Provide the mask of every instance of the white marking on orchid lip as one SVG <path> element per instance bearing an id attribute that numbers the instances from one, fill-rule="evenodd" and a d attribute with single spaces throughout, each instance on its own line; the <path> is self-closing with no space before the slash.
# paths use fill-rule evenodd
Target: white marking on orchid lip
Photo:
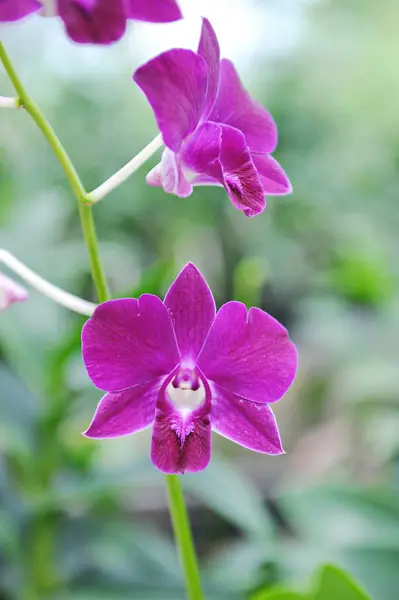
<path id="1" fill-rule="evenodd" d="M 206 395 L 203 383 L 200 380 L 198 389 L 192 391 L 191 387 L 187 387 L 185 382 L 180 383 L 177 388 L 171 383 L 167 386 L 166 391 L 169 399 L 176 409 L 178 409 L 181 415 L 185 417 L 189 415 L 194 410 L 200 406 L 204 402 Z"/>
<path id="2" fill-rule="evenodd" d="M 186 407 L 181 407 L 183 408 L 179 408 L 179 412 L 183 419 L 189 417 L 192 411 L 191 409 Z"/>
<path id="3" fill-rule="evenodd" d="M 179 383 L 179 388 L 182 390 L 191 390 L 192 386 L 191 381 L 181 381 L 180 385 Z"/>

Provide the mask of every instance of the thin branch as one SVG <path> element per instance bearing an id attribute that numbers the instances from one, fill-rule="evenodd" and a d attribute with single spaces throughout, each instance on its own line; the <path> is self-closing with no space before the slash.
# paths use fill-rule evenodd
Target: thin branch
<path id="1" fill-rule="evenodd" d="M 49 298 L 58 304 L 75 312 L 87 316 L 91 316 L 96 308 L 96 304 L 86 301 L 63 290 L 55 286 L 41 277 L 26 266 L 9 252 L 0 248 L 0 263 L 4 264 L 15 273 L 21 277 L 25 282 L 29 284 L 35 289 Z"/>
<path id="2" fill-rule="evenodd" d="M 163 144 L 162 135 L 160 134 L 155 138 L 131 160 L 127 164 L 94 190 L 86 195 L 86 201 L 92 204 L 99 202 L 101 200 L 125 181 L 149 159 L 157 150 L 161 148 Z"/>

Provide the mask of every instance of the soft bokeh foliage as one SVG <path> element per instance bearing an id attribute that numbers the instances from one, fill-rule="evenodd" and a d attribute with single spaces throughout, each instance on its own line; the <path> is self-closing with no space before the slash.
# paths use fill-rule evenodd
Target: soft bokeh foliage
<path id="1" fill-rule="evenodd" d="M 249 221 L 225 201 L 223 190 L 200 188 L 188 199 L 179 199 L 145 185 L 146 167 L 94 209 L 102 254 L 114 296 L 151 292 L 161 295 L 186 261 L 193 260 L 208 279 L 219 305 L 233 298 L 263 308 L 287 326 L 300 351 L 300 370 L 295 386 L 275 407 L 287 455 L 267 458 L 215 438 L 212 465 L 201 474 L 184 476 L 209 599 L 267 598 L 273 584 L 306 595 L 313 572 L 322 562 L 336 563 L 356 577 L 369 594 L 379 600 L 396 600 L 399 586 L 398 429 L 399 422 L 398 333 L 399 319 L 398 234 L 398 37 L 399 8 L 396 0 L 322 0 L 299 3 L 261 0 L 251 6 L 265 26 L 288 22 L 275 49 L 253 43 L 238 67 L 246 85 L 274 114 L 281 134 L 277 155 L 295 187 L 293 196 L 271 198 L 265 213 Z M 0 598 L 54 598 L 58 600 L 183 599 L 182 582 L 171 538 L 161 475 L 154 470 L 148 458 L 149 433 L 97 444 L 81 436 L 100 397 L 84 373 L 80 355 L 80 330 L 83 322 L 32 291 L 29 301 L 0 314 Z M 134 33 L 113 48 L 92 51 L 55 41 L 61 29 L 21 23 L 1 34 L 27 86 L 54 126 L 89 189 L 94 188 L 144 146 L 157 133 L 151 112 L 129 77 L 143 57 Z M 0 243 L 52 282 L 91 300 L 94 296 L 74 200 L 61 170 L 36 127 L 22 111 L 0 111 Z M 0 73 L 0 94 L 12 93 L 4 73 Z M 156 38 L 159 28 L 145 33 Z"/>

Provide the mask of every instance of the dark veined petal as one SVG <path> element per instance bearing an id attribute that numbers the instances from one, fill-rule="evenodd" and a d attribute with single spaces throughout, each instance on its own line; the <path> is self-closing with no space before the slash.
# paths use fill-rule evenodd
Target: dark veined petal
<path id="1" fill-rule="evenodd" d="M 39 10 L 43 6 L 35 0 L 0 0 L 0 22 L 9 22 L 16 21 L 23 18 L 31 13 Z"/>
<path id="2" fill-rule="evenodd" d="M 131 19 L 153 22 L 170 22 L 178 20 L 182 18 L 182 14 L 180 9 L 176 0 L 125 0 L 126 12 L 127 17 Z"/>
<path id="3" fill-rule="evenodd" d="M 57 0 L 58 13 L 64 22 L 67 33 L 72 40 L 78 43 L 101 44 L 108 44 L 116 41 L 121 38 L 125 31 L 126 27 L 126 17 L 124 4 L 124 0 L 86 0 Z"/>
<path id="4" fill-rule="evenodd" d="M 108 393 L 101 399 L 91 423 L 84 435 L 90 438 L 113 438 L 128 435 L 146 428 L 152 424 L 154 420 L 156 403 L 162 380 L 159 379 L 143 385 L 136 386 L 118 393 Z"/>
<path id="5" fill-rule="evenodd" d="M 188 263 L 177 277 L 167 293 L 164 302 L 171 316 L 173 323 L 182 360 L 187 360 L 194 363 L 214 320 L 216 313 L 214 298 L 208 285 L 201 273 L 192 263 Z"/>
<path id="6" fill-rule="evenodd" d="M 278 400 L 285 394 L 295 377 L 297 366 L 297 353 L 294 344 L 290 341 L 287 330 L 271 316 L 257 308 L 252 308 L 248 311 L 242 303 L 232 301 L 222 306 L 218 312 L 216 318 L 197 361 L 198 365 L 208 379 L 240 397 L 260 403 L 270 403 Z"/>
<path id="7" fill-rule="evenodd" d="M 179 151 L 184 138 L 195 130 L 205 109 L 207 89 L 207 66 L 203 58 L 191 50 L 183 49 L 173 49 L 158 56 L 140 67 L 134 74 L 133 79 L 145 94 L 154 112 L 156 120 L 166 146 L 175 152 Z"/>
<path id="8" fill-rule="evenodd" d="M 192 185 L 204 184 L 215 185 L 220 184 L 224 186 L 232 203 L 238 210 L 242 210 L 247 216 L 254 216 L 260 213 L 265 207 L 265 195 L 259 175 L 252 161 L 251 155 L 246 145 L 245 138 L 242 132 L 232 127 L 211 122 L 204 122 L 184 143 L 181 150 L 182 163 L 190 172 L 198 174 L 198 178 L 191 175 Z"/>
<path id="9" fill-rule="evenodd" d="M 211 420 L 213 430 L 223 436 L 242 446 L 251 450 L 268 454 L 280 454 L 284 452 L 282 447 L 276 419 L 269 405 L 253 402 L 242 398 L 218 386 L 213 386 Z"/>
<path id="10" fill-rule="evenodd" d="M 214 30 L 208 19 L 203 18 L 202 24 L 201 35 L 198 50 L 198 54 L 203 57 L 207 65 L 208 79 L 205 113 L 205 118 L 208 116 L 213 106 L 217 96 L 219 85 L 220 53 L 220 47 Z"/>
<path id="11" fill-rule="evenodd" d="M 124 298 L 106 302 L 98 306 L 93 315 L 85 324 L 82 331 L 82 349 L 84 362 L 88 373 L 95 386 L 105 391 L 116 392 L 145 383 L 171 372 L 179 361 L 179 356 L 172 321 L 166 308 L 160 299 L 150 294 L 146 294 L 137 299 Z"/>
<path id="12" fill-rule="evenodd" d="M 277 127 L 270 113 L 250 96 L 243 86 L 233 64 L 228 59 L 222 59 L 220 66 L 220 82 L 218 96 L 208 120 L 229 125 L 238 129 L 244 133 L 247 145 L 251 152 L 264 153 L 269 153 L 274 151 L 277 144 Z"/>
<path id="13" fill-rule="evenodd" d="M 220 159 L 223 171 L 224 183 L 227 192 L 232 203 L 238 210 L 242 210 L 247 216 L 255 216 L 263 211 L 266 205 L 265 200 L 265 195 L 261 180 L 253 161 L 242 132 L 235 128 L 227 125 L 221 125 L 222 133 L 222 142 Z"/>
<path id="14" fill-rule="evenodd" d="M 177 409 L 166 396 L 166 389 L 174 374 L 172 374 L 164 383 L 159 393 L 153 430 L 151 453 L 151 460 L 158 469 L 166 473 L 174 473 L 197 472 L 205 469 L 210 460 L 211 452 L 211 427 L 209 415 L 211 408 L 211 392 L 208 384 L 204 379 L 203 384 L 205 388 L 205 400 L 198 408 L 186 415 Z"/>
<path id="15" fill-rule="evenodd" d="M 252 154 L 252 159 L 261 179 L 264 190 L 266 194 L 277 195 L 284 195 L 292 192 L 292 187 L 286 174 L 278 162 L 270 155 L 262 155 Z"/>

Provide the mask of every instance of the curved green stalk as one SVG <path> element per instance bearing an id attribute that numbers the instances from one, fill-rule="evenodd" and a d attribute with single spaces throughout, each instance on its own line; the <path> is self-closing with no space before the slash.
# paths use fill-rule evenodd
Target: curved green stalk
<path id="1" fill-rule="evenodd" d="M 199 568 L 191 531 L 189 519 L 180 481 L 178 475 L 166 475 L 165 478 L 169 501 L 170 511 L 173 528 L 181 562 L 184 571 L 187 594 L 189 600 L 202 600 L 203 596 Z"/>
<path id="2" fill-rule="evenodd" d="M 97 293 L 99 302 L 107 300 L 109 296 L 106 279 L 99 256 L 99 251 L 92 212 L 90 207 L 85 205 L 87 195 L 82 183 L 69 157 L 57 136 L 39 108 L 26 91 L 10 59 L 2 42 L 0 40 L 0 59 L 18 95 L 19 105 L 25 109 L 42 132 L 62 167 L 79 204 L 79 211 L 81 223 L 89 256 L 91 270 Z"/>
<path id="3" fill-rule="evenodd" d="M 106 280 L 99 253 L 99 248 L 91 208 L 85 204 L 90 200 L 69 157 L 52 128 L 40 110 L 27 93 L 14 68 L 2 42 L 0 40 L 0 59 L 18 95 L 19 105 L 27 111 L 44 135 L 63 169 L 74 193 L 78 201 L 80 218 L 85 241 L 89 255 L 91 271 L 99 302 L 104 302 L 110 298 Z M 175 538 L 185 576 L 187 594 L 188 600 L 202 600 L 203 598 L 198 562 L 193 541 L 189 519 L 179 478 L 175 475 L 165 475 L 171 517 Z"/>

